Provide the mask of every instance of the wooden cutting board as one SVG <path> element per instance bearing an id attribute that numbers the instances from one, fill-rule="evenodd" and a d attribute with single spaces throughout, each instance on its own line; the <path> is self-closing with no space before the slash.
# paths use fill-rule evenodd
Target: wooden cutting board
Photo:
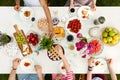
<path id="1" fill-rule="evenodd" d="M 17 43 L 19 48 L 21 52 L 24 57 L 31 54 L 32 52 L 32 50 L 29 44 L 28 45 L 28 41 L 26 44 L 21 44 Z M 17 32 L 13 33 L 14 36 L 17 42 L 16 36 L 18 36 L 18 34 L 21 34 L 26 41 L 27 41 L 26 37 L 23 30 L 19 30 L 17 25 L 15 23 L 14 27 L 16 31 Z M 27 47 L 26 50 L 24 50 L 24 45 L 28 46 Z M 25 53 L 27 54 L 24 54 Z"/>

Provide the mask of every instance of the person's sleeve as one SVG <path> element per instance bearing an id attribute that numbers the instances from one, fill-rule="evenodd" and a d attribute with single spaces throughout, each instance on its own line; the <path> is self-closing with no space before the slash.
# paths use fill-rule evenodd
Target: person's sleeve
<path id="1" fill-rule="evenodd" d="M 68 71 L 70 72 L 67 72 L 66 76 L 66 80 L 75 80 L 75 76 L 72 71 Z"/>

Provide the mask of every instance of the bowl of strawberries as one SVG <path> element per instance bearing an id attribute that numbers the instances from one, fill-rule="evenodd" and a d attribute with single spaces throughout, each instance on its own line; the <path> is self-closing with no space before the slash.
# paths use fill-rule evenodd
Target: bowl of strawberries
<path id="1" fill-rule="evenodd" d="M 73 34 L 77 34 L 81 29 L 82 28 L 80 20 L 76 17 L 73 17 L 69 19 L 66 23 L 66 30 L 69 32 L 67 33 Z"/>
<path id="2" fill-rule="evenodd" d="M 38 44 L 39 40 L 39 35 L 38 34 L 34 32 L 29 32 L 31 33 L 28 33 L 27 37 L 28 43 L 34 46 L 36 46 Z"/>

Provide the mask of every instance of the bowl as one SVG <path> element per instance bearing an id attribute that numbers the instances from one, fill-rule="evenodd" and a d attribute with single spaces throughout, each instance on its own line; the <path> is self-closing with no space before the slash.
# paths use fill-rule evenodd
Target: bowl
<path id="1" fill-rule="evenodd" d="M 80 18 L 74 17 L 72 17 L 67 20 L 65 28 L 68 33 L 74 35 L 75 35 L 80 32 L 80 31 L 82 27 L 81 23 L 79 19 Z"/>
<path id="2" fill-rule="evenodd" d="M 23 7 L 20 11 L 19 13 L 20 17 L 23 21 L 31 21 L 31 20 L 33 16 L 33 10 L 29 7 Z"/>
<path id="3" fill-rule="evenodd" d="M 97 56 L 101 54 L 103 50 L 104 46 L 103 48 L 103 44 L 101 40 L 96 38 L 92 38 L 91 40 L 90 38 L 87 48 L 88 51 L 89 49 L 89 53 L 88 54 L 92 56 Z"/>
<path id="4" fill-rule="evenodd" d="M 120 40 L 120 32 L 114 27 L 106 27 L 105 29 L 104 27 L 101 35 L 101 39 L 103 43 L 109 46 L 114 46 L 118 44 Z"/>

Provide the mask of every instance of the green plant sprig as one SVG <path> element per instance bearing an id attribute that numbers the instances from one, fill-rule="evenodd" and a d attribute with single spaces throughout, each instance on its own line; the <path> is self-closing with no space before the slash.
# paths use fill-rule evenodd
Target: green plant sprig
<path id="1" fill-rule="evenodd" d="M 44 36 L 40 42 L 40 46 L 41 45 L 43 49 L 47 49 L 48 50 L 53 46 L 54 42 L 55 41 L 50 38 Z"/>

